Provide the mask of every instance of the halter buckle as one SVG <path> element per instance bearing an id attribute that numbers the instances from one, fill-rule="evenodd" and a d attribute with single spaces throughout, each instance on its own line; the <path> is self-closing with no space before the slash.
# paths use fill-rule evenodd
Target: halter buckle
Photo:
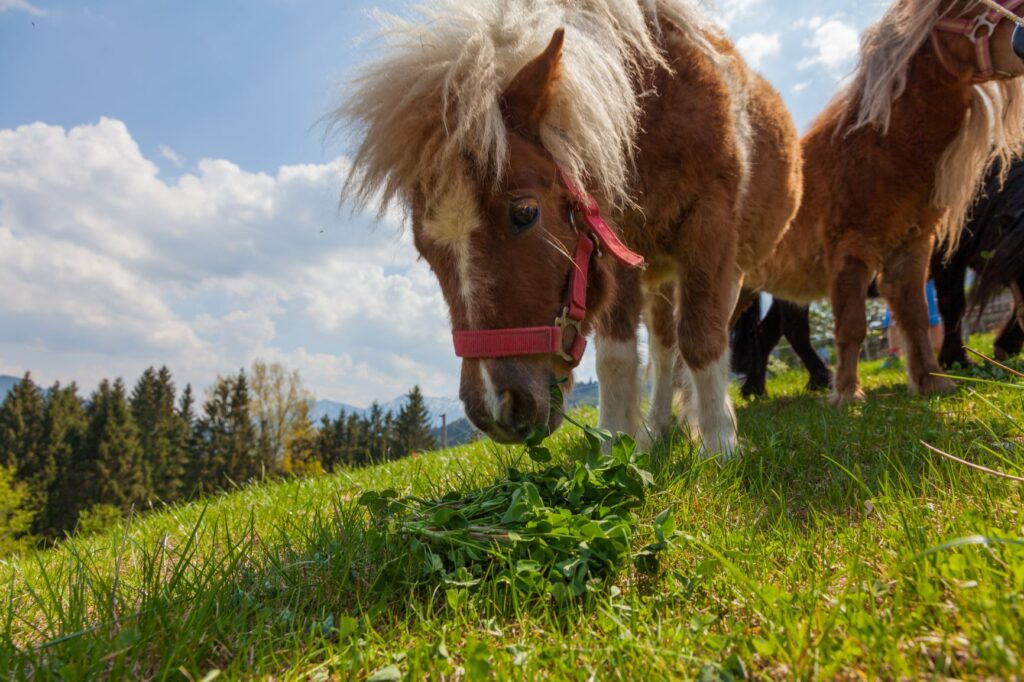
<path id="1" fill-rule="evenodd" d="M 569 307 L 565 306 L 560 316 L 555 318 L 554 325 L 560 329 L 559 349 L 558 353 L 561 358 L 569 362 L 575 362 L 576 360 L 570 353 L 565 350 L 565 342 L 564 342 L 566 330 L 571 328 L 576 331 L 577 336 L 582 335 L 582 321 L 574 319 L 569 317 Z"/>
<path id="2" fill-rule="evenodd" d="M 991 38 L 996 28 L 999 18 L 994 22 L 989 18 L 988 13 L 982 13 L 976 19 L 974 25 L 966 35 L 972 43 L 976 43 L 979 38 L 979 31 L 984 28 L 988 32 L 980 38 L 987 39 Z"/>

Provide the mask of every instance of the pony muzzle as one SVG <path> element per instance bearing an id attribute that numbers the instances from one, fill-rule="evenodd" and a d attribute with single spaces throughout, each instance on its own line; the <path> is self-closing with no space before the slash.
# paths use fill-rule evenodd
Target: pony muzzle
<path id="1" fill-rule="evenodd" d="M 552 433 L 562 422 L 561 409 L 552 409 L 550 390 L 555 374 L 551 362 L 538 358 L 504 358 L 483 360 L 466 359 L 463 363 L 460 386 L 460 397 L 465 406 L 467 417 L 475 427 L 497 442 L 506 444 L 521 443 L 540 426 Z"/>

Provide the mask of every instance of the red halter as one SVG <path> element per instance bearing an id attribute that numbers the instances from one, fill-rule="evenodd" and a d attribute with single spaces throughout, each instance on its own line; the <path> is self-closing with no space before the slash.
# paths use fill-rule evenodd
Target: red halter
<path id="1" fill-rule="evenodd" d="M 463 331 L 452 331 L 456 356 L 464 358 L 493 358 L 547 354 L 556 354 L 575 367 L 580 363 L 586 347 L 586 339 L 582 332 L 582 324 L 586 316 L 588 278 L 591 259 L 594 254 L 600 256 L 603 250 L 620 262 L 630 267 L 641 267 L 644 263 L 644 258 L 626 247 L 602 217 L 597 203 L 594 198 L 578 188 L 564 171 L 559 169 L 560 178 L 574 201 L 569 213 L 571 225 L 580 231 L 576 221 L 577 211 L 582 215 L 584 224 L 576 248 L 573 267 L 570 272 L 567 301 L 561 313 L 550 326 Z M 574 333 L 566 336 L 569 329 Z"/>
<path id="2" fill-rule="evenodd" d="M 978 71 L 972 81 L 979 83 L 990 79 L 995 73 L 991 53 L 990 39 L 996 28 L 1006 17 L 995 9 L 989 9 L 972 18 L 942 18 L 937 21 L 931 34 L 932 46 L 943 67 L 952 74 L 958 75 L 958 72 L 939 40 L 939 31 L 965 36 L 974 44 Z M 999 5 L 1011 12 L 1023 4 L 1024 0 L 997 0 Z"/>

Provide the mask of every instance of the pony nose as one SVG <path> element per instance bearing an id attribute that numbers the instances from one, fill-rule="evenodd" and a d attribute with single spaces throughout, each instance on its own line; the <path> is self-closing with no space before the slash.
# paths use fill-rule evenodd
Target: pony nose
<path id="1" fill-rule="evenodd" d="M 518 440 L 525 439 L 539 422 L 537 402 L 534 397 L 525 392 L 505 390 L 500 393 L 497 408 L 494 416 L 496 425 L 503 431 Z"/>
<path id="2" fill-rule="evenodd" d="M 1012 45 L 1014 52 L 1018 58 L 1024 60 L 1024 29 L 1019 25 L 1015 25 L 1012 36 Z"/>

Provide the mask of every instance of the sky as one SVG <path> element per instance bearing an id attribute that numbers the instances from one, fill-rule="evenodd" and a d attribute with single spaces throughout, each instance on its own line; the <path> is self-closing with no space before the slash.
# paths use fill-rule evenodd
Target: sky
<path id="1" fill-rule="evenodd" d="M 337 204 L 350 150 L 344 140 L 325 141 L 322 117 L 344 94 L 344 84 L 372 50 L 373 10 L 402 13 L 408 2 L 348 0 L 0 0 L 0 374 L 20 375 L 29 369 L 40 383 L 75 380 L 88 389 L 104 377 L 122 376 L 130 383 L 149 365 L 169 365 L 177 380 L 201 387 L 260 358 L 296 368 L 317 396 L 361 406 L 391 399 L 418 383 L 427 395 L 457 396 L 459 364 L 452 351 L 447 313 L 437 284 L 396 216 L 353 215 Z M 718 0 L 712 12 L 753 67 L 762 72 L 783 95 L 801 130 L 826 103 L 855 65 L 859 32 L 880 15 L 887 3 L 828 0 Z M 578 371 L 580 380 L 594 376 L 592 351 Z"/>

